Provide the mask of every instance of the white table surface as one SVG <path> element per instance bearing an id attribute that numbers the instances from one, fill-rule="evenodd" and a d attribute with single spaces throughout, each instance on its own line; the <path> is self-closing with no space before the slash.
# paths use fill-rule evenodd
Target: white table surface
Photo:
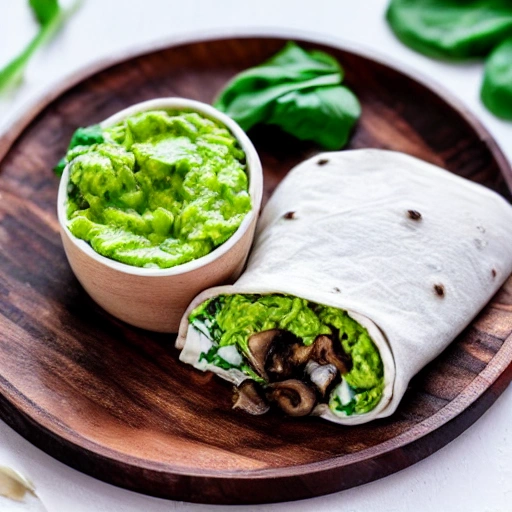
<path id="1" fill-rule="evenodd" d="M 479 89 L 482 73 L 482 63 L 455 65 L 434 61 L 413 52 L 398 42 L 390 32 L 383 18 L 387 0 L 368 0 L 357 2 L 350 0 L 214 0 L 84 0 L 82 7 L 59 35 L 33 59 L 22 86 L 14 94 L 0 101 L 0 133 L 6 130 L 22 111 L 60 80 L 86 65 L 129 49 L 204 32 L 229 33 L 260 29 L 276 33 L 284 29 L 302 30 L 317 35 L 319 39 L 337 39 L 369 50 L 431 78 L 458 97 L 486 126 L 512 162 L 512 124 L 499 121 L 485 110 L 479 100 Z M 285 511 L 361 511 L 370 512 L 431 511 L 500 512 L 512 510 L 512 389 L 510 386 L 484 416 L 458 438 L 433 455 L 411 467 L 381 480 L 339 493 L 300 502 L 244 507 L 230 507 L 230 510 Z M 155 499 L 117 488 L 80 473 L 55 460 L 30 444 L 0 420 L 0 463 L 17 469 L 33 481 L 49 512 L 144 512 L 221 510 L 227 507 L 199 505 Z M 37 30 L 25 1 L 0 0 L 0 66 L 16 53 Z M 0 498 L 0 512 L 23 510 Z"/>

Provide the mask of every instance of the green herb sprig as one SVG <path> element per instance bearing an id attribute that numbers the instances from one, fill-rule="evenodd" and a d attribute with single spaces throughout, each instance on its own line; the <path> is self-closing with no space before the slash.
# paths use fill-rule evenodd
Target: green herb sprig
<path id="1" fill-rule="evenodd" d="M 60 6 L 57 0 L 29 0 L 29 4 L 37 21 L 40 25 L 40 29 L 36 35 L 23 51 L 13 59 L 4 67 L 0 71 L 0 93 L 10 90 L 19 84 L 23 78 L 24 72 L 32 56 L 43 44 L 54 36 L 72 13 L 76 10 L 80 2 L 78 0 L 69 8 L 65 9 Z"/>

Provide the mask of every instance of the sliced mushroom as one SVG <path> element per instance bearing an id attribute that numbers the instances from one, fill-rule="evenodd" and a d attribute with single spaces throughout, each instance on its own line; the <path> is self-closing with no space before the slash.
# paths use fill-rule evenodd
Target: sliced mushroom
<path id="1" fill-rule="evenodd" d="M 312 344 L 308 346 L 304 345 L 301 343 L 294 343 L 291 348 L 291 362 L 295 365 L 302 365 L 306 364 L 310 357 L 314 349 L 314 345 Z"/>
<path id="2" fill-rule="evenodd" d="M 259 391 L 256 383 L 250 380 L 244 380 L 239 387 L 234 387 L 233 404 L 233 409 L 240 409 L 252 415 L 261 415 L 269 411 L 269 406 L 262 397 Z"/>
<path id="3" fill-rule="evenodd" d="M 248 351 L 249 349 L 248 360 L 258 374 L 267 380 L 268 377 L 265 371 L 265 364 L 270 348 L 276 337 L 280 335 L 280 331 L 275 329 L 264 331 L 250 335 L 248 342 Z"/>
<path id="4" fill-rule="evenodd" d="M 270 381 L 280 381 L 300 376 L 303 373 L 304 367 L 313 350 L 313 345 L 306 346 L 295 336 L 291 333 L 286 331 L 281 331 L 281 336 L 275 339 L 273 344 L 270 349 L 265 366 L 265 370 L 268 376 Z"/>
<path id="5" fill-rule="evenodd" d="M 276 403 L 280 407 L 282 411 L 291 416 L 304 416 L 309 414 L 312 410 L 315 404 L 316 398 L 315 392 L 306 384 L 296 379 L 290 379 L 280 382 L 274 383 L 269 385 L 267 395 L 268 399 Z"/>
<path id="6" fill-rule="evenodd" d="M 347 364 L 342 358 L 342 356 L 335 351 L 332 340 L 327 336 L 321 335 L 316 338 L 314 345 L 315 349 L 312 358 L 314 360 L 320 364 L 333 364 L 342 375 L 348 372 Z"/>
<path id="7" fill-rule="evenodd" d="M 290 377 L 293 371 L 293 367 L 290 360 L 286 356 L 282 351 L 275 351 L 270 354 L 267 363 L 266 368 L 267 375 L 269 375 L 270 380 L 282 380 Z"/>
<path id="8" fill-rule="evenodd" d="M 313 361 L 309 361 L 306 366 L 306 370 L 312 383 L 315 385 L 322 396 L 325 396 L 328 388 L 332 384 L 338 373 L 337 368 L 332 364 L 321 365 Z"/>

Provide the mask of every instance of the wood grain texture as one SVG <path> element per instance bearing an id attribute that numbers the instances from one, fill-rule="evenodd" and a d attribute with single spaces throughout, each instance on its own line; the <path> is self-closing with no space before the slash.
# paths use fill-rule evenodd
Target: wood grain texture
<path id="1" fill-rule="evenodd" d="M 300 499 L 349 488 L 395 472 L 429 455 L 461 433 L 491 405 L 512 379 L 512 279 L 508 282 L 456 341 L 414 379 L 394 417 L 355 427 L 341 427 L 314 418 L 294 419 L 272 414 L 253 418 L 231 410 L 231 388 L 226 382 L 179 363 L 172 336 L 145 332 L 117 321 L 93 303 L 75 279 L 67 263 L 60 240 L 55 205 L 58 182 L 50 170 L 64 152 L 74 128 L 94 123 L 131 104 L 154 97 L 183 96 L 208 102 L 234 73 L 264 60 L 284 44 L 283 38 L 235 38 L 183 44 L 125 60 L 89 77 L 51 101 L 25 128 L 9 149 L 9 135 L 0 144 L 6 154 L 0 165 L 0 416 L 33 443 L 69 465 L 101 479 L 133 490 L 173 499 L 217 503 L 251 503 Z M 363 115 L 353 135 L 350 148 L 375 147 L 404 151 L 484 184 L 510 198 L 505 179 L 512 180 L 510 167 L 482 125 L 416 80 L 363 55 L 305 42 L 304 46 L 321 48 L 336 56 L 346 69 L 346 80 L 363 104 Z M 274 130 L 257 129 L 249 133 L 260 154 L 264 169 L 266 199 L 291 167 L 319 150 L 313 145 L 298 142 Z"/>

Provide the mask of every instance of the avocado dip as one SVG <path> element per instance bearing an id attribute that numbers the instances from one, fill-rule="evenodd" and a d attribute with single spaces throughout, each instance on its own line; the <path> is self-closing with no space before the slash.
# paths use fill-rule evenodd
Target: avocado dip
<path id="1" fill-rule="evenodd" d="M 234 406 L 252 414 L 264 414 L 272 403 L 291 416 L 309 415 L 317 404 L 327 404 L 333 413 L 341 417 L 370 412 L 382 398 L 384 386 L 383 364 L 379 352 L 365 328 L 340 309 L 315 303 L 293 296 L 277 294 L 263 295 L 236 294 L 218 296 L 203 303 L 191 312 L 189 319 L 191 326 L 201 333 L 202 352 L 199 358 L 199 366 L 206 368 L 211 365 L 227 370 L 236 370 L 246 376 L 235 392 Z"/>
<path id="2" fill-rule="evenodd" d="M 224 125 L 195 112 L 164 110 L 155 110 L 135 114 L 109 128 L 102 128 L 98 125 L 84 129 L 72 142 L 64 160 L 69 166 L 68 201 L 66 207 L 69 229 L 73 235 L 88 242 L 97 253 L 126 264 L 146 268 L 170 268 L 204 256 L 233 236 L 251 207 L 244 153 L 236 139 Z"/>

